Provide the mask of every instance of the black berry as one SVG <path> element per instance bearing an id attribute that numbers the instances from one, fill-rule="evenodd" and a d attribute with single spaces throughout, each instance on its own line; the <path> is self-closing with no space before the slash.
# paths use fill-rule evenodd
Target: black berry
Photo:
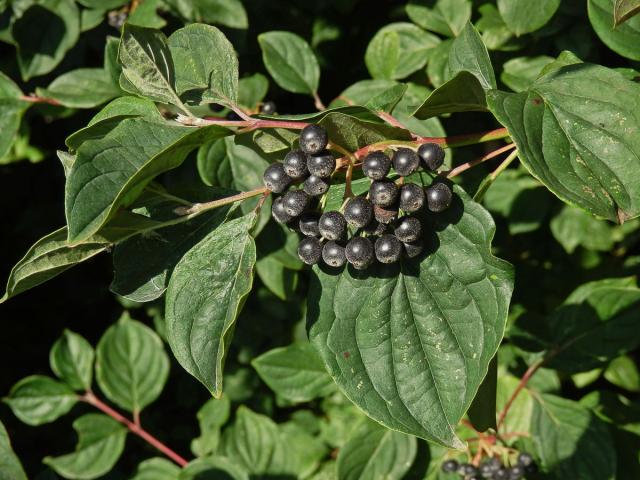
<path id="1" fill-rule="evenodd" d="M 365 269 L 371 264 L 374 258 L 374 249 L 371 241 L 365 237 L 353 237 L 347 244 L 345 248 L 345 253 L 347 261 L 357 269 Z"/>
<path id="2" fill-rule="evenodd" d="M 346 262 L 345 248 L 334 241 L 328 241 L 324 246 L 322 252 L 322 257 L 325 263 L 330 266 L 335 267 L 339 267 L 343 266 Z"/>
<path id="3" fill-rule="evenodd" d="M 415 172 L 419 168 L 420 160 L 416 152 L 408 148 L 399 148 L 394 154 L 392 160 L 393 166 L 396 172 L 401 176 L 407 176 Z"/>
<path id="4" fill-rule="evenodd" d="M 399 188 L 393 181 L 385 180 L 381 180 L 379 181 L 373 181 L 369 190 L 369 196 L 372 203 L 382 207 L 387 207 L 393 205 L 397 200 Z"/>
<path id="5" fill-rule="evenodd" d="M 445 210 L 450 206 L 452 199 L 452 192 L 449 186 L 442 182 L 434 182 L 431 186 L 426 189 L 427 206 L 430 211 L 435 212 L 441 212 Z"/>
<path id="6" fill-rule="evenodd" d="M 409 243 L 417 240 L 421 237 L 422 227 L 421 223 L 418 218 L 410 216 L 407 216 L 400 218 L 394 231 L 395 235 L 400 241 Z"/>
<path id="7" fill-rule="evenodd" d="M 302 129 L 299 140 L 300 148 L 305 152 L 309 154 L 316 154 L 322 151 L 327 147 L 328 141 L 328 135 L 325 129 L 321 125 L 310 124 Z"/>
<path id="8" fill-rule="evenodd" d="M 419 186 L 412 183 L 408 183 L 400 186 L 399 199 L 399 208 L 404 211 L 410 213 L 417 211 L 422 208 L 425 202 L 425 191 Z"/>
<path id="9" fill-rule="evenodd" d="M 344 216 L 348 224 L 358 228 L 362 228 L 368 225 L 371 221 L 373 217 L 373 206 L 365 197 L 354 197 L 349 200 L 344 209 Z"/>
<path id="10" fill-rule="evenodd" d="M 443 463 L 441 467 L 442 471 L 446 473 L 450 473 L 457 472 L 459 465 L 457 461 L 452 459 L 451 459 L 444 462 Z"/>
<path id="11" fill-rule="evenodd" d="M 329 240 L 338 240 L 345 237 L 347 230 L 347 224 L 345 218 L 341 213 L 334 211 L 322 213 L 318 223 L 321 236 Z"/>
<path id="12" fill-rule="evenodd" d="M 482 464 L 479 469 L 482 478 L 488 479 L 492 479 L 494 474 L 502 467 L 500 460 L 496 458 L 491 458 Z"/>
<path id="13" fill-rule="evenodd" d="M 312 237 L 306 237 L 300 241 L 297 251 L 299 257 L 305 264 L 312 265 L 316 264 L 320 260 L 322 253 L 322 246 L 318 238 Z"/>
<path id="14" fill-rule="evenodd" d="M 320 215 L 314 212 L 309 212 L 303 214 L 300 218 L 298 225 L 300 230 L 303 235 L 308 236 L 315 237 L 320 236 L 320 233 L 318 223 Z"/>
<path id="15" fill-rule="evenodd" d="M 381 235 L 387 231 L 387 225 L 376 220 L 372 220 L 366 227 L 364 227 L 363 231 L 370 235 L 377 236 Z M 378 206 L 373 208 L 379 208 Z"/>
<path id="16" fill-rule="evenodd" d="M 414 258 L 421 254 L 424 248 L 423 242 L 419 241 L 408 243 L 403 243 L 406 257 L 409 258 Z"/>
<path id="17" fill-rule="evenodd" d="M 364 158 L 362 166 L 363 173 L 372 180 L 381 180 L 385 178 L 389 172 L 391 164 L 389 157 L 379 150 L 374 152 L 370 153 Z"/>
<path id="18" fill-rule="evenodd" d="M 525 472 L 523 467 L 519 465 L 514 465 L 516 466 L 512 466 L 509 470 L 509 480 L 519 480 L 523 477 Z"/>
<path id="19" fill-rule="evenodd" d="M 327 180 L 322 178 L 315 175 L 311 175 L 304 181 L 303 185 L 303 189 L 308 195 L 313 196 L 321 196 L 329 190 L 330 185 Z"/>
<path id="20" fill-rule="evenodd" d="M 436 171 L 444 162 L 445 153 L 441 146 L 437 144 L 433 143 L 425 143 L 420 146 L 417 151 L 418 155 L 422 161 L 426 169 L 432 171 Z"/>
<path id="21" fill-rule="evenodd" d="M 300 179 L 305 177 L 308 175 L 307 164 L 307 155 L 301 150 L 293 150 L 288 152 L 283 161 L 284 172 L 293 179 Z"/>
<path id="22" fill-rule="evenodd" d="M 525 452 L 521 452 L 518 456 L 517 463 L 522 466 L 525 467 L 534 464 L 535 462 L 533 458 L 530 454 Z"/>
<path id="23" fill-rule="evenodd" d="M 271 101 L 267 101 L 262 104 L 260 110 L 262 114 L 268 115 L 272 115 L 277 112 L 276 111 L 276 106 L 275 102 Z"/>
<path id="24" fill-rule="evenodd" d="M 266 188 L 275 193 L 280 193 L 284 191 L 291 182 L 291 178 L 286 173 L 282 164 L 278 163 L 273 163 L 266 168 L 263 175 L 264 184 Z"/>
<path id="25" fill-rule="evenodd" d="M 336 158 L 328 151 L 325 150 L 315 154 L 309 155 L 307 161 L 307 168 L 311 174 L 324 178 L 330 177 L 336 167 Z"/>
<path id="26" fill-rule="evenodd" d="M 375 241 L 375 255 L 379 262 L 387 264 L 396 262 L 401 258 L 403 251 L 403 244 L 394 235 L 388 234 L 384 234 Z"/>
<path id="27" fill-rule="evenodd" d="M 510 473 L 508 469 L 501 467 L 500 469 L 496 471 L 493 475 L 493 479 L 496 480 L 509 480 Z"/>
<path id="28" fill-rule="evenodd" d="M 464 463 L 460 465 L 458 469 L 458 473 L 465 477 L 473 475 L 477 473 L 477 470 L 475 466 L 469 463 Z"/>
<path id="29" fill-rule="evenodd" d="M 291 190 L 285 194 L 282 198 L 285 212 L 293 217 L 297 217 L 302 214 L 309 204 L 310 198 L 308 194 L 301 190 Z"/>
<path id="30" fill-rule="evenodd" d="M 382 224 L 388 224 L 392 222 L 397 218 L 398 214 L 398 210 L 393 207 L 381 207 L 374 204 L 374 216 L 375 220 Z"/>
<path id="31" fill-rule="evenodd" d="M 292 220 L 292 216 L 287 213 L 284 208 L 284 205 L 282 197 L 278 197 L 280 198 L 275 199 L 272 205 L 272 216 L 278 223 L 283 224 L 287 224 Z"/>

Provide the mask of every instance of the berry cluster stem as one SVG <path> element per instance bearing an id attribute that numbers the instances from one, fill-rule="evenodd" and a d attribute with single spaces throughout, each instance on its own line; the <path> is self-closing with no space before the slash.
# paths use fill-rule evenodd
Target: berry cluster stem
<path id="1" fill-rule="evenodd" d="M 177 207 L 174 211 L 177 215 L 193 217 L 209 210 L 257 196 L 261 195 L 266 196 L 269 192 L 264 186 L 256 189 L 230 196 L 204 203 L 196 203 L 189 206 Z"/>
<path id="2" fill-rule="evenodd" d="M 48 104 L 56 106 L 60 106 L 62 104 L 56 100 L 51 98 L 41 97 L 34 94 L 29 95 L 23 95 L 19 97 L 19 99 L 26 102 Z"/>
<path id="3" fill-rule="evenodd" d="M 484 162 L 494 158 L 498 156 L 503 153 L 516 148 L 516 144 L 510 144 L 505 146 L 491 152 L 477 159 L 465 163 L 460 165 L 446 173 L 446 178 L 452 178 L 469 169 Z"/>
<path id="4" fill-rule="evenodd" d="M 137 422 L 132 421 L 122 415 L 101 400 L 91 391 L 88 391 L 79 399 L 93 406 L 115 420 L 126 426 L 129 431 L 141 438 L 173 461 L 181 467 L 185 467 L 189 462 L 184 458 L 171 449 L 155 437 L 142 428 L 136 415 Z"/>

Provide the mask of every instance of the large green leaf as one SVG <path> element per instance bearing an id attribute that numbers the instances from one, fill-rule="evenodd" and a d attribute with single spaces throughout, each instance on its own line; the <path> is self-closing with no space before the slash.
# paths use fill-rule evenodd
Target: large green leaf
<path id="1" fill-rule="evenodd" d="M 33 77 L 49 73 L 61 62 L 67 51 L 77 43 L 80 32 L 80 15 L 79 10 L 73 0 L 43 0 L 32 3 L 13 23 L 11 27 L 11 34 L 17 47 L 18 63 L 22 77 L 25 81 Z"/>
<path id="2" fill-rule="evenodd" d="M 80 68 L 66 73 L 58 77 L 46 88 L 37 90 L 38 95 L 43 97 L 55 99 L 65 106 L 73 108 L 92 108 L 102 104 L 116 97 L 122 93 L 118 85 L 112 81 L 112 78 L 106 70 L 98 68 Z"/>
<path id="3" fill-rule="evenodd" d="M 311 48 L 305 40 L 297 35 L 290 32 L 280 31 L 271 31 L 259 35 L 258 40 L 260 45 L 265 66 L 277 84 L 285 90 L 296 93 L 314 94 L 318 88 L 320 73 L 318 62 Z"/>
<path id="4" fill-rule="evenodd" d="M 528 0 L 498 0 L 497 3 L 499 11 L 507 26 L 517 36 L 537 30 L 545 25 L 555 13 L 560 5 L 561 0 L 539 0 L 535 2 Z"/>
<path id="5" fill-rule="evenodd" d="M 502 338 L 513 281 L 513 273 L 510 265 L 492 256 L 490 246 L 495 227 L 489 214 L 457 187 L 456 200 L 447 213 L 425 216 L 424 231 L 433 232 L 426 240 L 426 252 L 421 259 L 395 265 L 378 265 L 364 272 L 353 271 L 349 267 L 338 273 L 315 268 L 309 294 L 308 317 L 309 338 L 320 353 L 330 374 L 346 395 L 372 418 L 390 428 L 421 437 L 448 446 L 459 448 L 463 446 L 453 430 L 471 403 Z"/>
<path id="6" fill-rule="evenodd" d="M 193 128 L 161 124 L 142 118 L 124 119 L 103 138 L 84 142 L 78 150 L 77 158 L 67 179 L 65 197 L 66 216 L 69 228 L 68 237 L 70 242 L 76 243 L 86 239 L 101 228 L 116 212 L 120 207 L 130 204 L 142 190 L 144 186 L 156 176 L 180 165 L 189 152 L 209 139 L 219 138 L 230 133 L 227 129 L 217 126 Z"/>
<path id="7" fill-rule="evenodd" d="M 607 251 L 611 250 L 616 242 L 621 240 L 625 237 L 622 231 L 623 226 L 616 226 L 610 223 L 597 219 L 587 212 L 571 206 L 565 205 L 559 213 L 553 217 L 550 223 L 550 227 L 554 238 L 561 244 L 567 253 L 573 253 L 578 246 L 582 246 L 590 250 L 603 251 Z"/>
<path id="8" fill-rule="evenodd" d="M 143 461 L 139 464 L 135 476 L 130 480 L 176 480 L 180 473 L 181 469 L 174 463 L 164 458 L 155 457 Z"/>
<path id="9" fill-rule="evenodd" d="M 598 36 L 606 45 L 617 53 L 633 60 L 640 60 L 640 17 L 636 16 L 621 24 L 614 26 L 614 0 L 588 0 L 588 10 L 590 22 Z"/>
<path id="10" fill-rule="evenodd" d="M 12 448 L 8 434 L 3 424 L 0 421 L 0 480 L 27 480 L 27 477 L 18 458 Z"/>
<path id="11" fill-rule="evenodd" d="M 238 61 L 233 47 L 221 31 L 215 27 L 201 24 L 193 24 L 177 30 L 168 38 L 168 43 L 175 67 L 175 83 L 177 92 L 191 104 L 220 103 L 226 105 L 235 105 L 238 94 Z"/>
<path id="12" fill-rule="evenodd" d="M 184 368 L 201 382 L 218 398 L 222 393 L 222 379 L 224 363 L 232 336 L 236 319 L 253 282 L 253 269 L 256 259 L 255 243 L 250 231 L 256 220 L 255 214 L 248 215 L 228 222 L 212 232 L 187 252 L 176 266 L 170 279 L 166 295 L 166 335 L 175 357 Z"/>
<path id="13" fill-rule="evenodd" d="M 637 15 L 640 11 L 640 0 L 615 0 L 614 9 L 613 11 L 614 15 L 615 25 L 617 26 L 625 22 L 629 19 Z"/>
<path id="14" fill-rule="evenodd" d="M 456 37 L 462 30 L 471 17 L 472 3 L 470 0 L 411 0 L 405 8 L 408 16 L 415 23 L 421 27 L 450 37 Z"/>
<path id="15" fill-rule="evenodd" d="M 211 456 L 204 458 L 195 460 L 189 463 L 185 468 L 181 470 L 178 477 L 172 477 L 172 480 L 204 480 L 210 479 L 213 480 L 249 480 L 250 478 L 246 470 L 238 465 L 236 462 L 221 456 Z"/>
<path id="16" fill-rule="evenodd" d="M 640 166 L 640 117 L 638 113 L 640 105 L 640 85 L 630 81 L 617 72 L 600 66 L 580 63 L 550 71 L 541 77 L 526 91 L 516 94 L 493 91 L 488 93 L 489 107 L 501 123 L 507 127 L 518 148 L 519 157 L 532 174 L 561 199 L 607 219 L 620 222 L 640 215 L 640 183 L 635 173 Z"/>
<path id="17" fill-rule="evenodd" d="M 91 389 L 93 371 L 94 351 L 91 345 L 80 335 L 65 329 L 62 336 L 53 344 L 50 353 L 50 365 L 55 374 L 69 386 L 75 390 L 82 390 L 86 391 Z"/>
<path id="18" fill-rule="evenodd" d="M 358 480 L 375 479 L 400 480 L 407 473 L 415 458 L 417 450 L 416 438 L 383 427 L 367 419 L 352 433 L 347 442 L 340 450 L 337 461 L 337 479 L 342 480 Z"/>
<path id="19" fill-rule="evenodd" d="M 167 4 L 175 9 L 179 15 L 190 21 L 217 24 L 223 25 L 231 28 L 244 29 L 248 28 L 248 22 L 247 15 L 241 0 L 201 0 L 195 1 L 189 0 L 164 0 Z"/>
<path id="20" fill-rule="evenodd" d="M 350 151 L 354 151 L 367 145 L 386 140 L 411 140 L 411 135 L 409 131 L 382 123 L 366 121 L 339 112 L 335 112 L 327 115 L 319 122 L 327 131 L 332 142 Z"/>
<path id="21" fill-rule="evenodd" d="M 253 360 L 252 364 L 265 383 L 280 396 L 292 402 L 307 402 L 319 397 L 325 396 L 334 390 L 334 382 L 327 373 L 321 360 L 311 345 L 307 343 L 299 343 L 270 350 Z"/>
<path id="22" fill-rule="evenodd" d="M 74 452 L 56 457 L 47 457 L 42 461 L 63 477 L 73 479 L 92 479 L 102 476 L 111 470 L 123 452 L 127 430 L 121 423 L 103 414 L 87 414 L 74 421 L 73 426 L 78 435 L 78 442 Z"/>
<path id="23" fill-rule="evenodd" d="M 616 467 L 616 460 L 611 437 L 604 423 L 579 404 L 570 400 L 547 394 L 537 394 L 532 396 L 535 401 L 531 421 L 531 436 L 544 470 L 549 472 L 551 478 L 556 479 L 577 478 L 587 480 L 610 480 L 615 477 Z"/>
<path id="24" fill-rule="evenodd" d="M 133 320 L 125 312 L 117 323 L 108 328 L 97 345 L 96 354 L 96 379 L 100 388 L 109 399 L 121 407 L 136 414 L 155 400 L 160 395 L 168 377 L 169 369 L 169 360 L 160 337 L 150 328 L 140 322 Z"/>
<path id="25" fill-rule="evenodd" d="M 70 411 L 78 399 L 75 393 L 66 385 L 46 376 L 34 375 L 22 379 L 11 388 L 8 397 L 4 398 L 4 402 L 8 404 L 12 411 L 22 422 L 35 426 L 51 422 Z"/>
<path id="26" fill-rule="evenodd" d="M 543 68 L 554 60 L 552 57 L 543 55 L 534 57 L 521 57 L 513 58 L 503 64 L 503 71 L 500 76 L 501 81 L 515 92 L 520 92 L 527 89 L 536 79 Z"/>

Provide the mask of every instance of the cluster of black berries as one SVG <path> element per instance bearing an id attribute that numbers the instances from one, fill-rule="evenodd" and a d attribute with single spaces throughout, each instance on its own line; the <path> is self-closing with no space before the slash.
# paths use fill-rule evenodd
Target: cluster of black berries
<path id="1" fill-rule="evenodd" d="M 485 461 L 478 467 L 468 463 L 459 463 L 455 460 L 447 460 L 442 465 L 442 471 L 446 473 L 456 473 L 466 480 L 519 480 L 523 478 L 528 474 L 535 474 L 538 470 L 537 466 L 532 456 L 525 452 L 520 452 L 516 464 L 509 467 L 505 466 L 498 458 L 491 458 Z"/>
<path id="2" fill-rule="evenodd" d="M 342 213 L 337 211 L 319 212 L 316 208 L 318 199 L 329 190 L 331 177 L 336 167 L 336 158 L 327 150 L 328 136 L 324 127 L 309 124 L 301 132 L 299 143 L 300 149 L 289 152 L 282 163 L 271 164 L 264 172 L 264 185 L 275 194 L 285 193 L 273 201 L 272 215 L 275 220 L 300 231 L 304 236 L 298 247 L 298 255 L 305 264 L 313 265 L 322 260 L 329 266 L 340 267 L 347 262 L 357 269 L 365 269 L 376 259 L 382 263 L 393 263 L 399 261 L 403 254 L 410 258 L 417 257 L 423 249 L 421 220 L 414 214 L 426 206 L 431 212 L 440 212 L 448 208 L 452 199 L 452 191 L 446 183 L 437 181 L 425 189 L 414 183 L 399 184 L 387 178 L 392 166 L 398 176 L 405 177 L 417 171 L 422 165 L 430 171 L 436 171 L 444 162 L 444 152 L 439 145 L 432 143 L 421 144 L 417 152 L 408 148 L 398 148 L 391 159 L 380 150 L 369 154 L 363 159 L 362 170 L 372 182 L 367 195 L 350 198 L 344 206 Z M 301 188 L 284 191 L 295 182 L 302 182 Z M 349 238 L 350 229 L 353 235 Z"/>

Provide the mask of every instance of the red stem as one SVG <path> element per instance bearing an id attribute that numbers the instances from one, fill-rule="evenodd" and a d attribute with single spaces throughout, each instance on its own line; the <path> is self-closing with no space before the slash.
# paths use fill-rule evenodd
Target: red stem
<path id="1" fill-rule="evenodd" d="M 89 391 L 79 398 L 85 402 L 93 406 L 112 418 L 126 426 L 130 431 L 144 440 L 159 451 L 165 455 L 181 467 L 185 467 L 189 462 L 164 444 L 159 440 L 150 434 L 139 425 L 131 421 L 103 402 L 90 391 Z"/>
<path id="2" fill-rule="evenodd" d="M 479 164 L 494 158 L 498 156 L 503 153 L 516 148 L 516 144 L 509 144 L 472 161 L 462 164 L 446 173 L 446 177 L 450 178 L 454 177 L 467 170 Z"/>
<path id="3" fill-rule="evenodd" d="M 41 103 L 48 104 L 56 106 L 60 106 L 61 104 L 60 102 L 54 99 L 42 97 L 37 96 L 32 94 L 33 95 L 21 95 L 20 100 L 32 103 Z"/>
<path id="4" fill-rule="evenodd" d="M 545 359 L 540 359 L 532 364 L 527 370 L 521 379 L 519 383 L 514 391 L 503 408 L 499 416 L 497 424 L 497 428 L 498 432 L 503 423 L 512 405 L 518 396 L 521 391 L 525 388 L 531 378 L 539 369 L 544 363 Z"/>

